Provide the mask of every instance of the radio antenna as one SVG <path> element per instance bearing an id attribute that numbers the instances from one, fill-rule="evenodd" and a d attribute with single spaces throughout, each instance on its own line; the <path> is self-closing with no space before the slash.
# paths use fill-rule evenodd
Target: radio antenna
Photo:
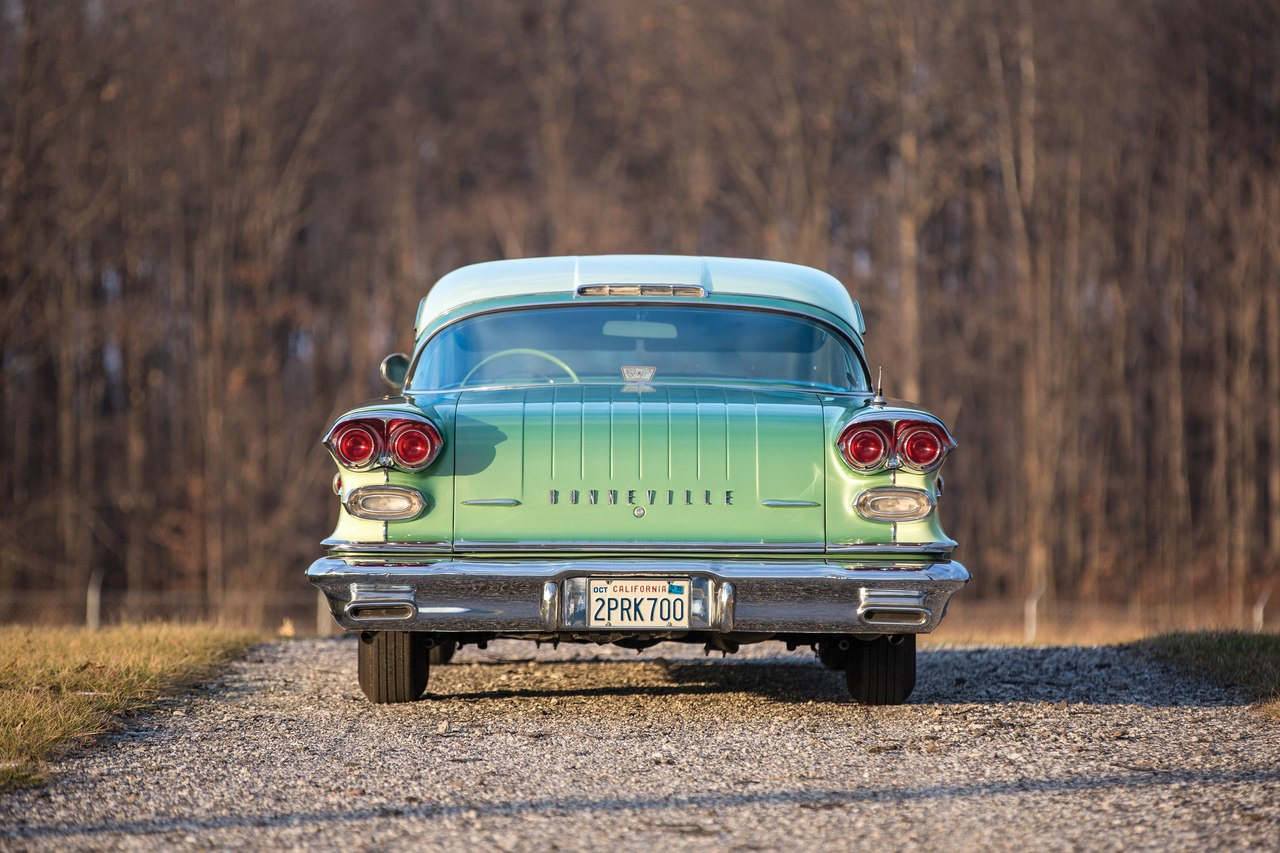
<path id="1" fill-rule="evenodd" d="M 876 405 L 883 406 L 886 401 L 883 395 L 883 366 L 881 365 L 878 370 L 875 394 L 871 402 L 872 405 Z"/>

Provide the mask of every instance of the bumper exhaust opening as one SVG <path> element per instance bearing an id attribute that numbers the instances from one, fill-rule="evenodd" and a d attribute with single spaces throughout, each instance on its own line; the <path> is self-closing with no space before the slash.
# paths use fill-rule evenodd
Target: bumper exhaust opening
<path id="1" fill-rule="evenodd" d="M 886 626 L 919 626 L 927 623 L 931 614 L 927 609 L 910 607 L 882 607 L 865 609 L 861 614 L 862 620 L 869 625 Z"/>
<path id="2" fill-rule="evenodd" d="M 411 602 L 353 602 L 346 607 L 346 614 L 350 619 L 358 621 L 365 620 L 406 620 L 411 619 L 417 615 L 417 609 L 415 604 Z"/>

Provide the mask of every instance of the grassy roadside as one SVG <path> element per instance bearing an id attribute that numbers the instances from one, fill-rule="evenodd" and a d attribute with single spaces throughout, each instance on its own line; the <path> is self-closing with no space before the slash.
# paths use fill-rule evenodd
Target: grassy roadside
<path id="1" fill-rule="evenodd" d="M 1259 702 L 1258 708 L 1263 715 L 1280 723 L 1280 634 L 1264 634 L 1235 631 L 1173 633 L 1153 637 L 1137 642 L 1137 647 L 1156 657 L 1213 682 L 1242 689 Z"/>
<path id="2" fill-rule="evenodd" d="M 114 715 L 140 708 L 165 690 L 197 681 L 259 638 L 249 632 L 200 625 L 147 624 L 114 627 L 95 632 L 74 628 L 0 626 L 0 791 L 40 781 L 43 761 L 64 747 L 110 729 Z"/>

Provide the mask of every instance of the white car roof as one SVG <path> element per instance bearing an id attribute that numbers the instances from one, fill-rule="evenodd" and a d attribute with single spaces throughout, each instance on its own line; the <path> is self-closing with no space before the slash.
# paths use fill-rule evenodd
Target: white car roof
<path id="1" fill-rule="evenodd" d="M 814 305 L 844 319 L 861 334 L 864 330 L 860 310 L 843 285 L 829 274 L 806 266 L 766 260 L 664 255 L 601 255 L 550 257 L 494 261 L 461 267 L 438 280 L 420 304 L 414 333 L 419 333 L 430 320 L 464 305 L 492 299 L 549 294 L 577 294 L 578 288 L 594 285 L 678 285 L 703 287 L 707 294 L 727 294 L 788 299 Z"/>

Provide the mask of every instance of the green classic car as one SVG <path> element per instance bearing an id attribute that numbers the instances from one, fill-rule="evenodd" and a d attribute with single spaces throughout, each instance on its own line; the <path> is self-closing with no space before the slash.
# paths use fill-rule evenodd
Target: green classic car
<path id="1" fill-rule="evenodd" d="M 862 311 L 837 280 L 812 268 L 769 261 L 669 256 L 597 256 L 499 261 L 464 267 L 441 278 L 418 307 L 413 355 L 393 354 L 383 364 L 383 376 L 398 394 L 343 413 L 322 439 L 337 464 L 338 524 L 307 576 L 326 596 L 337 623 L 358 635 L 359 686 L 374 703 L 413 701 L 425 692 L 431 663 L 446 662 L 457 647 L 498 638 L 616 644 L 639 649 L 664 641 L 695 643 L 727 653 L 766 639 L 815 648 L 823 664 L 845 672 L 850 694 L 864 704 L 905 702 L 915 684 L 915 635 L 937 627 L 951 597 L 969 578 L 938 522 L 939 468 L 956 443 L 940 419 L 910 404 L 885 401 L 873 387 L 864 354 Z"/>

